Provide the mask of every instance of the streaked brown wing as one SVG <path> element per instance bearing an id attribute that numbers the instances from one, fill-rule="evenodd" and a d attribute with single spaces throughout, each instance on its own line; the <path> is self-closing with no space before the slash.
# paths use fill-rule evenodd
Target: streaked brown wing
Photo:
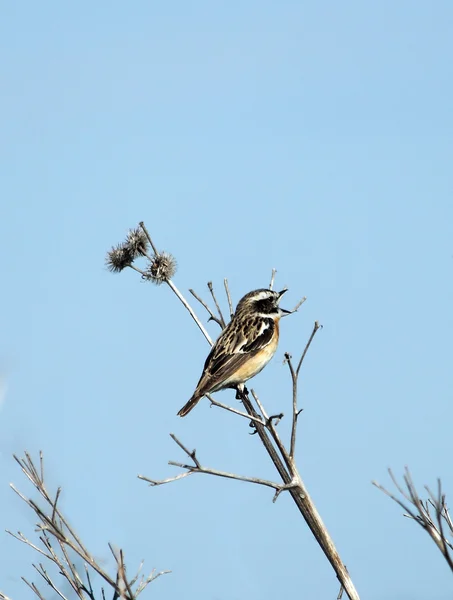
<path id="1" fill-rule="evenodd" d="M 211 391 L 224 381 L 226 381 L 252 357 L 269 344 L 273 336 L 275 327 L 273 319 L 266 319 L 261 323 L 261 327 L 255 329 L 255 336 L 249 334 L 249 340 L 245 339 L 242 332 L 237 333 L 227 329 L 223 333 L 216 342 L 206 360 L 203 374 L 197 386 L 197 392 L 203 394 Z"/>

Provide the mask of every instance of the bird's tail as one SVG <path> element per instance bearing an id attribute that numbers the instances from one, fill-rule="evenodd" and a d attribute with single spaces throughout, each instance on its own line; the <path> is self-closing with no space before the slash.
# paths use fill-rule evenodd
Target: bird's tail
<path id="1" fill-rule="evenodd" d="M 181 408 L 177 414 L 177 416 L 183 417 L 187 415 L 196 405 L 198 403 L 202 396 L 196 395 L 194 394 L 186 404 Z"/>

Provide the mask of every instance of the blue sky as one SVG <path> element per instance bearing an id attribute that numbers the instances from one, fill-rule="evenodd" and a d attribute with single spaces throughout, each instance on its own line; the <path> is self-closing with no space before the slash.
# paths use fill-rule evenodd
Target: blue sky
<path id="1" fill-rule="evenodd" d="M 197 382 L 208 346 L 169 288 L 146 285 L 132 272 L 112 276 L 104 267 L 105 252 L 143 219 L 159 247 L 174 254 L 180 265 L 174 281 L 184 293 L 191 287 L 207 298 L 206 282 L 212 280 L 219 291 L 228 276 L 235 303 L 247 291 L 268 285 L 271 268 L 278 268 L 277 287 L 288 285 L 287 307 L 304 295 L 308 298 L 300 312 L 283 321 L 278 354 L 253 384 L 269 411 L 290 412 L 290 379 L 282 360 L 285 350 L 298 356 L 317 318 L 323 325 L 307 357 L 301 381 L 302 414 L 297 457 L 300 471 L 363 599 L 451 598 L 452 576 L 433 543 L 369 482 L 374 478 L 386 484 L 389 465 L 399 474 L 407 463 L 420 489 L 442 477 L 446 494 L 453 498 L 453 471 L 451 466 L 453 295 L 453 66 L 453 5 L 449 2 L 199 2 L 7 3 L 0 10 L 0 148 L 2 273 L 0 359 L 7 390 L 0 412 L 0 526 L 33 534 L 34 518 L 7 487 L 10 480 L 27 489 L 10 455 L 26 450 L 45 453 L 49 487 L 63 486 L 62 506 L 94 555 L 109 565 L 108 541 L 124 548 L 131 571 L 145 557 L 145 567 L 173 570 L 149 592 L 162 600 L 178 597 L 221 600 L 286 598 L 296 588 L 307 598 L 334 598 L 338 588 L 334 575 L 288 497 L 271 504 L 272 492 L 250 485 L 199 476 L 153 490 L 135 477 L 139 473 L 160 479 L 176 472 L 166 461 L 184 458 L 167 434 L 174 431 L 210 467 L 275 478 L 266 455 L 243 421 L 201 403 L 184 421 L 175 417 Z M 0 548 L 0 589 L 17 600 L 32 598 L 19 576 L 35 579 L 33 552 L 3 533 Z M 219 400 L 235 404 L 233 393 L 221 392 Z"/>

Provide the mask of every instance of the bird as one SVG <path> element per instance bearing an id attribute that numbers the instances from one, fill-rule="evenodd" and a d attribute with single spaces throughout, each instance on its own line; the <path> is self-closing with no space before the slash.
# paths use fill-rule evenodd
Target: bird
<path id="1" fill-rule="evenodd" d="M 259 373 L 267 364 L 276 352 L 279 336 L 279 321 L 282 316 L 292 312 L 279 307 L 279 301 L 288 288 L 284 288 L 280 293 L 269 289 L 257 289 L 246 294 L 239 302 L 231 320 L 220 335 L 213 346 L 205 362 L 201 377 L 192 396 L 176 415 L 182 417 L 186 416 L 198 403 L 204 395 L 228 388 L 236 388 Z"/>

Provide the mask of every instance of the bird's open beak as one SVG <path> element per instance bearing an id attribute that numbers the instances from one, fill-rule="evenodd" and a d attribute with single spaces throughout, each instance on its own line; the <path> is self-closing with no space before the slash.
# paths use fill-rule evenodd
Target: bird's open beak
<path id="1" fill-rule="evenodd" d="M 284 293 L 289 289 L 287 288 L 285 288 L 279 292 L 278 295 L 278 302 L 279 302 Z M 285 314 L 291 314 L 291 311 L 289 311 L 280 307 L 280 311 Z"/>

